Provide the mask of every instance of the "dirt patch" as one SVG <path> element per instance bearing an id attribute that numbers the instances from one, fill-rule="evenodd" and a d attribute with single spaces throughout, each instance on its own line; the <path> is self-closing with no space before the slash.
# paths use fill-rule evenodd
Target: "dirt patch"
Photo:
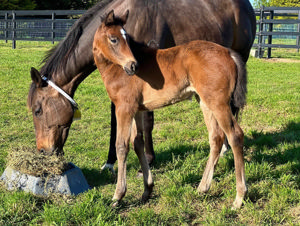
<path id="1" fill-rule="evenodd" d="M 298 224 L 300 223 L 300 206 L 295 206 L 297 207 L 293 207 L 290 211 L 291 214 L 293 218 L 294 218 L 293 223 Z"/>
<path id="2" fill-rule="evenodd" d="M 64 172 L 68 170 L 70 166 L 66 161 L 63 156 L 57 156 L 55 155 L 49 156 L 38 154 L 37 155 L 36 150 L 29 148 L 19 148 L 9 152 L 7 159 L 7 165 L 18 171 L 22 173 L 27 174 L 34 176 L 41 176 L 47 174 L 61 175 Z"/>
<path id="3" fill-rule="evenodd" d="M 290 63 L 300 63 L 300 60 L 295 59 L 281 58 L 272 58 L 268 59 L 262 59 L 269 62 L 275 62 Z"/>

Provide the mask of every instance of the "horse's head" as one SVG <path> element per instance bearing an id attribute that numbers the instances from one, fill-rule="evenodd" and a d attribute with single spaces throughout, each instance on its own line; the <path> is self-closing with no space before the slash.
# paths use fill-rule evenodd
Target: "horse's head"
<path id="1" fill-rule="evenodd" d="M 45 78 L 43 79 L 40 73 L 36 69 L 32 68 L 31 73 L 32 82 L 27 102 L 28 107 L 32 110 L 34 126 L 35 126 L 37 151 L 48 155 L 55 154 L 63 154 L 63 146 L 67 138 L 70 127 L 73 120 L 74 113 L 76 109 L 76 102 L 73 103 L 64 96 L 63 95 L 64 91 L 59 91 L 56 85 Z M 66 91 L 69 89 L 68 85 L 60 88 Z M 69 98 L 73 99 L 69 95 Z"/>
<path id="2" fill-rule="evenodd" d="M 115 17 L 113 10 L 108 13 L 106 17 L 97 30 L 94 37 L 93 48 L 94 57 L 97 64 L 98 60 L 97 57 L 102 57 L 107 60 L 113 62 L 113 63 L 121 66 L 125 70 L 128 75 L 132 75 L 136 72 L 138 64 L 129 46 L 128 41 L 128 37 L 124 28 L 123 27 L 127 20 L 129 12 L 127 9 L 126 13 L 121 17 Z"/>

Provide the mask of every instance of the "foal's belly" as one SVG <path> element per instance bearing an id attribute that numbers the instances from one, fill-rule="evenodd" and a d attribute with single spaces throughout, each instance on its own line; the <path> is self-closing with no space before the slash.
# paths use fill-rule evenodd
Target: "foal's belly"
<path id="1" fill-rule="evenodd" d="M 168 89 L 164 88 L 163 90 L 156 90 L 152 89 L 147 91 L 143 93 L 143 100 L 141 104 L 140 105 L 140 110 L 150 110 L 150 111 L 170 105 L 172 105 L 181 101 L 192 98 L 192 96 L 196 93 L 194 88 L 191 85 L 180 90 L 172 89 L 173 88 Z"/>

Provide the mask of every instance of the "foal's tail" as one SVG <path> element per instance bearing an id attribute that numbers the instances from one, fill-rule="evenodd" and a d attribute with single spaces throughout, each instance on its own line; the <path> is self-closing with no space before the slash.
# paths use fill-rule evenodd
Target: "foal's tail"
<path id="1" fill-rule="evenodd" d="M 230 55 L 231 57 L 234 61 L 236 65 L 237 69 L 237 76 L 236 85 L 232 95 L 231 107 L 233 115 L 237 117 L 240 110 L 241 109 L 245 106 L 246 102 L 247 86 L 247 72 L 245 64 L 239 54 L 232 50 L 230 50 Z"/>

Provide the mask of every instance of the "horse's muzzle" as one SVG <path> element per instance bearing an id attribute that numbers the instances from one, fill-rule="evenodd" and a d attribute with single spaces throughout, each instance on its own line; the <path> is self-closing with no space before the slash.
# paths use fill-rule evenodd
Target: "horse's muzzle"
<path id="1" fill-rule="evenodd" d="M 124 67 L 125 72 L 129 75 L 134 75 L 136 72 L 138 68 L 138 63 L 134 61 L 130 61 L 132 62 L 127 63 Z"/>

